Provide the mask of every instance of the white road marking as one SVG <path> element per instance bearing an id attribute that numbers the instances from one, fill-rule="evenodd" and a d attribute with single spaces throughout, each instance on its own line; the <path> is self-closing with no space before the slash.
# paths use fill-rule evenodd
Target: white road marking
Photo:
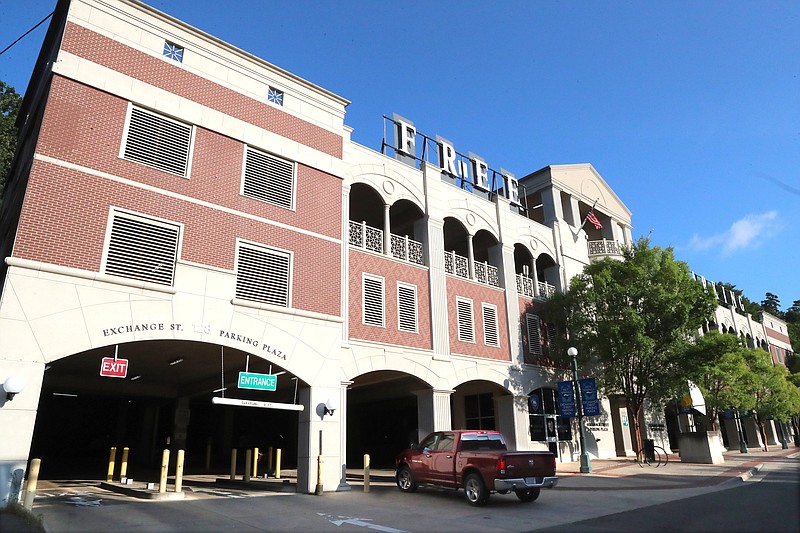
<path id="1" fill-rule="evenodd" d="M 408 531 L 380 525 L 372 523 L 372 519 L 352 517 L 340 516 L 332 519 L 331 515 L 320 513 L 316 513 L 320 516 L 326 517 L 330 522 L 338 527 L 344 524 L 354 525 L 387 533 L 409 533 Z"/>

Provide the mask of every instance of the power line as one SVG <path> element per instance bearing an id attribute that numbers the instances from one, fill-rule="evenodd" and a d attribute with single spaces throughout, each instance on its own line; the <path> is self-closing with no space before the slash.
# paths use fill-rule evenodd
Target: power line
<path id="1" fill-rule="evenodd" d="M 0 51 L 0 55 L 2 55 L 11 48 L 17 43 L 34 30 L 42 24 L 55 13 L 53 12 L 50 13 L 38 23 L 27 31 L 4 49 Z"/>

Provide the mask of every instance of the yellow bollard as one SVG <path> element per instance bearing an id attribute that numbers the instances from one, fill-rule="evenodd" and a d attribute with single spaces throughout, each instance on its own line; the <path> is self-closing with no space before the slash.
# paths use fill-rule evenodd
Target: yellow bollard
<path id="1" fill-rule="evenodd" d="M 185 450 L 179 449 L 178 451 L 176 463 L 175 493 L 182 492 L 182 481 L 184 466 L 184 460 Z"/>
<path id="2" fill-rule="evenodd" d="M 159 486 L 158 493 L 165 493 L 166 489 L 168 474 L 168 466 L 169 462 L 170 450 L 168 449 L 164 449 L 162 455 L 161 471 L 160 476 Z"/>
<path id="3" fill-rule="evenodd" d="M 248 482 L 250 481 L 251 468 L 252 456 L 252 450 L 247 448 L 245 458 L 245 466 L 244 470 L 243 481 Z"/>
<path id="4" fill-rule="evenodd" d="M 278 479 L 281 477 L 281 449 L 277 447 L 276 451 L 275 470 L 275 478 Z"/>
<path id="5" fill-rule="evenodd" d="M 257 478 L 258 476 L 259 451 L 259 447 L 255 447 L 253 453 L 253 461 L 252 474 L 252 478 Z"/>
<path id="6" fill-rule="evenodd" d="M 267 468 L 266 472 L 268 476 L 273 474 L 273 448 L 271 445 L 269 448 L 268 446 L 267 463 Z"/>
<path id="7" fill-rule="evenodd" d="M 235 480 L 236 469 L 237 455 L 237 449 L 233 448 L 231 452 L 230 474 L 230 478 L 231 480 Z"/>
<path id="8" fill-rule="evenodd" d="M 127 471 L 129 451 L 129 447 L 124 447 L 123 449 L 122 456 L 120 472 L 120 481 L 122 482 L 127 476 Z"/>
<path id="9" fill-rule="evenodd" d="M 364 492 L 370 492 L 370 454 L 364 454 Z"/>
<path id="10" fill-rule="evenodd" d="M 107 482 L 111 482 L 113 480 L 113 476 L 115 468 L 116 451 L 116 447 L 111 447 L 110 450 L 108 466 L 107 477 Z"/>
<path id="11" fill-rule="evenodd" d="M 36 458 L 31 461 L 31 466 L 28 475 L 28 481 L 26 487 L 26 491 L 23 506 L 26 509 L 31 511 L 36 492 L 41 461 L 40 459 Z"/>
<path id="12" fill-rule="evenodd" d="M 315 492 L 316 495 L 322 495 L 323 491 L 323 480 L 324 460 L 323 456 L 319 454 L 318 459 L 318 463 L 317 482 Z"/>

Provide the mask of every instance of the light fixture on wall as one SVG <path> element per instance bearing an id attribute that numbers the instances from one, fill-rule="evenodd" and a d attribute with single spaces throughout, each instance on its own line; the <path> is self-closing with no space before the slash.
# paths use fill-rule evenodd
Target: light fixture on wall
<path id="1" fill-rule="evenodd" d="M 169 362 L 169 365 L 172 366 L 182 363 L 184 360 L 183 358 L 179 358 Z"/>
<path id="2" fill-rule="evenodd" d="M 4 381 L 3 386 L 4 390 L 6 394 L 6 401 L 12 401 L 16 394 L 18 394 L 24 389 L 25 385 L 24 379 L 20 376 L 10 376 Z"/>
<path id="3" fill-rule="evenodd" d="M 335 411 L 338 407 L 338 402 L 332 398 L 328 398 L 325 403 L 324 406 L 324 410 L 325 414 L 329 415 L 333 415 Z"/>

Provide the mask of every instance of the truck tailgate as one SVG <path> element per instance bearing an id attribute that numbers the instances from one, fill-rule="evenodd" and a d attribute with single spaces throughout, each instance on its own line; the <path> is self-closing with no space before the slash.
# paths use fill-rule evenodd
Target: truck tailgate
<path id="1" fill-rule="evenodd" d="M 552 476 L 555 474 L 554 463 L 554 457 L 551 453 L 545 452 L 508 452 L 503 455 L 506 463 L 506 472 L 509 477 L 535 477 Z"/>

